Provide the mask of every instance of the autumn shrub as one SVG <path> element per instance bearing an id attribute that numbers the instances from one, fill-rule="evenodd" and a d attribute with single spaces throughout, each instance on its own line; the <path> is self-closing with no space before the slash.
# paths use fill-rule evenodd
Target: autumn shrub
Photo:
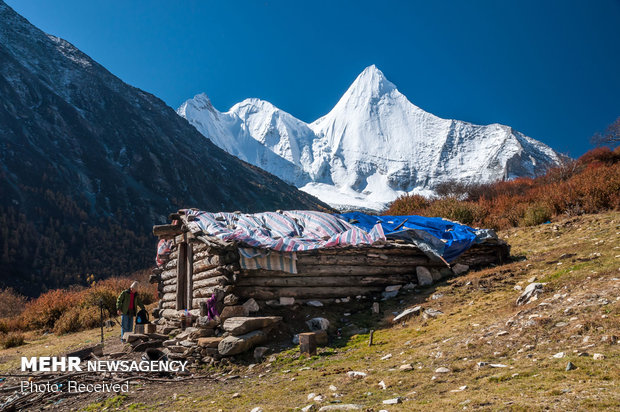
<path id="1" fill-rule="evenodd" d="M 105 319 L 116 315 L 116 300 L 121 291 L 128 288 L 135 278 L 110 278 L 103 280 L 95 281 L 88 287 L 74 287 L 70 289 L 60 289 L 50 291 L 26 303 L 21 314 L 0 320 L 0 331 L 11 331 L 41 329 L 52 330 L 57 333 L 67 333 L 86 329 L 98 326 L 100 321 L 100 302 L 103 306 Z M 145 306 L 157 300 L 157 291 L 155 286 L 148 283 L 145 272 L 139 274 L 140 284 L 139 295 Z"/>
<path id="2" fill-rule="evenodd" d="M 77 306 L 71 308 L 62 314 L 59 319 L 55 322 L 53 332 L 59 335 L 94 328 L 100 325 L 101 318 L 100 309 L 94 306 Z"/>
<path id="3" fill-rule="evenodd" d="M 407 194 L 398 198 L 398 200 L 393 203 L 390 209 L 388 214 L 397 215 L 406 215 L 423 214 L 423 212 L 430 204 L 432 202 L 428 199 L 420 195 L 413 195 Z"/>
<path id="4" fill-rule="evenodd" d="M 25 344 L 25 339 L 23 334 L 14 332 L 0 334 L 0 346 L 4 349 L 21 346 L 21 345 Z"/>
<path id="5" fill-rule="evenodd" d="M 425 199 L 420 196 L 408 195 L 398 198 L 385 213 L 397 215 L 414 214 L 425 216 L 436 216 L 470 225 L 501 229 L 517 226 L 527 226 L 540 224 L 560 215 L 576 215 L 584 213 L 595 213 L 607 210 L 620 209 L 620 149 L 598 148 L 587 153 L 576 161 L 566 160 L 559 166 L 551 169 L 544 175 L 536 178 L 523 178 L 486 184 L 464 186 L 453 182 L 444 185 L 442 193 L 451 193 L 467 189 L 465 195 L 453 196 L 441 196 L 435 199 Z"/>
<path id="6" fill-rule="evenodd" d="M 541 224 L 550 220 L 552 216 L 552 212 L 550 207 L 543 203 L 533 203 L 535 204 L 528 205 L 525 210 L 521 222 L 521 226 L 533 226 Z"/>
<path id="7" fill-rule="evenodd" d="M 428 216 L 440 216 L 450 220 L 457 221 L 466 224 L 473 224 L 481 218 L 481 207 L 475 203 L 459 200 L 454 197 L 448 197 L 446 198 L 439 199 L 431 203 L 424 213 Z"/>
<path id="8" fill-rule="evenodd" d="M 4 289 L 0 289 L 0 318 L 5 318 L 13 317 L 17 316 L 24 310 L 26 302 L 26 298 L 16 292 L 10 288 L 6 288 Z"/>
<path id="9" fill-rule="evenodd" d="M 7 333 L 13 331 L 27 330 L 24 320 L 21 315 L 16 317 L 0 319 L 0 333 Z"/>
<path id="10" fill-rule="evenodd" d="M 52 329 L 56 321 L 70 308 L 79 304 L 79 296 L 77 292 L 58 289 L 46 292 L 37 298 L 27 303 L 25 309 L 21 315 L 25 319 L 25 324 L 28 329 Z"/>

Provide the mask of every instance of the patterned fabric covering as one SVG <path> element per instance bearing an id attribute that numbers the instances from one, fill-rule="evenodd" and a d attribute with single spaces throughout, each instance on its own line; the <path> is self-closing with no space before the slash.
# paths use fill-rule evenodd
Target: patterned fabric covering
<path id="1" fill-rule="evenodd" d="M 235 241 L 244 247 L 267 249 L 280 252 L 292 252 L 328 248 L 364 245 L 386 242 L 381 225 L 377 224 L 368 232 L 327 213 L 308 211 L 297 211 L 267 212 L 254 214 L 212 213 L 192 210 L 188 210 L 186 215 L 193 216 L 195 220 L 188 223 L 189 229 L 195 233 L 201 231 L 206 234 L 216 237 L 224 241 Z"/>
<path id="2" fill-rule="evenodd" d="M 166 261 L 171 251 L 172 244 L 173 244 L 172 240 L 161 239 L 158 244 L 157 249 L 156 262 L 157 266 L 163 265 Z"/>
<path id="3" fill-rule="evenodd" d="M 276 270 L 291 273 L 297 273 L 296 261 L 297 257 L 295 252 L 279 252 L 253 248 L 243 248 L 239 248 L 240 262 L 240 267 L 243 269 L 255 269 Z"/>

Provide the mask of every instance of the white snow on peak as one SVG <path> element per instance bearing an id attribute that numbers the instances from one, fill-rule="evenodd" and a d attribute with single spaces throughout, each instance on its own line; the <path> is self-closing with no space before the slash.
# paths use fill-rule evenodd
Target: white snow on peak
<path id="1" fill-rule="evenodd" d="M 559 163 L 560 157 L 549 147 L 506 126 L 495 124 L 482 126 L 460 121 L 440 118 L 413 105 L 375 65 L 366 68 L 355 80 L 330 112 L 312 123 L 307 124 L 264 100 L 247 99 L 233 106 L 228 112 L 222 113 L 215 109 L 206 95 L 201 94 L 185 102 L 177 111 L 213 142 L 230 153 L 271 173 L 338 208 L 361 208 L 380 210 L 401 194 L 412 193 L 432 195 L 435 185 L 450 180 L 479 183 L 540 174 L 548 167 Z"/>

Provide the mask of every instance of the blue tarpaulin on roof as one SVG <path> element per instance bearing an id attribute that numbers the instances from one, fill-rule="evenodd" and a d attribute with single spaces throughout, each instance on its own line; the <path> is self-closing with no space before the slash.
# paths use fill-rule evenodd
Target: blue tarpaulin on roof
<path id="1" fill-rule="evenodd" d="M 370 230 L 377 224 L 381 224 L 386 238 L 391 239 L 401 239 L 414 244 L 431 257 L 441 257 L 449 262 L 453 261 L 475 243 L 497 237 L 492 231 L 476 229 L 454 222 L 435 217 L 425 217 L 413 215 L 405 216 L 379 216 L 367 215 L 358 211 L 337 215 L 338 217 L 366 231 Z"/>

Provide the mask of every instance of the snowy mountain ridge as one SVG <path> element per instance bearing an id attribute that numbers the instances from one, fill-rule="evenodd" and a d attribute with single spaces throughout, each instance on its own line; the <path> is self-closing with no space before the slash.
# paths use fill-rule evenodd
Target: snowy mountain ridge
<path id="1" fill-rule="evenodd" d="M 560 156 L 548 146 L 499 123 L 482 126 L 456 120 L 442 119 L 415 106 L 391 83 L 377 67 L 372 64 L 361 73 L 330 112 L 309 125 L 262 99 L 247 99 L 235 105 L 227 112 L 218 112 L 205 94 L 200 94 L 182 104 L 177 112 L 217 145 L 230 153 L 275 175 L 337 208 L 358 207 L 379 210 L 403 193 L 432 194 L 437 184 L 451 180 L 478 183 L 542 174 L 548 167 L 559 164 Z"/>

